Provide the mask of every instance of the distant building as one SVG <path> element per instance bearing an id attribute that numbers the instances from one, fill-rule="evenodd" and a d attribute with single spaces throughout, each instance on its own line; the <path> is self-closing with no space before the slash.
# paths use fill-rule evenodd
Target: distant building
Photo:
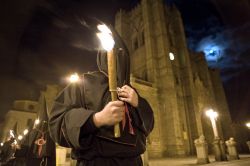
<path id="1" fill-rule="evenodd" d="M 16 135 L 23 134 L 22 132 L 31 124 L 32 125 L 37 117 L 37 110 L 39 105 L 38 101 L 22 100 L 15 100 L 12 107 L 5 115 L 4 121 L 1 125 L 1 134 L 0 141 L 4 141 L 7 136 L 9 132 L 9 130 L 12 130 L 15 126 L 16 130 L 17 128 Z M 58 93 L 60 89 L 61 88 L 57 85 L 47 85 L 46 91 L 42 91 L 41 94 L 45 96 L 47 103 L 48 108 L 52 108 L 51 107 L 53 100 Z"/>
<path id="2" fill-rule="evenodd" d="M 23 132 L 31 123 L 32 125 L 37 116 L 36 107 L 37 109 L 38 102 L 34 101 L 26 100 L 17 100 L 15 101 L 14 101 L 12 109 L 7 112 L 4 119 L 5 119 L 1 129 L 1 142 L 5 141 L 5 140 L 8 135 L 9 131 L 14 129 L 17 130 L 15 134 L 20 135 L 18 134 L 23 134 Z"/>

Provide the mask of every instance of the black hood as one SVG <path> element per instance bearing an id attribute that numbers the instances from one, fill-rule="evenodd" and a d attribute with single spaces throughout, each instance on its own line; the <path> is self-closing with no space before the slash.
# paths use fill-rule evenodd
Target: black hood
<path id="1" fill-rule="evenodd" d="M 111 29 L 112 33 L 115 43 L 114 47 L 113 52 L 116 57 L 117 73 L 117 86 L 120 87 L 126 84 L 128 85 L 130 82 L 130 61 L 129 52 L 125 44 L 116 30 L 111 26 L 108 27 Z M 107 57 L 107 53 L 103 51 L 97 55 L 97 64 L 100 71 L 105 72 L 108 76 Z"/>
<path id="2" fill-rule="evenodd" d="M 40 121 L 40 123 L 35 127 L 38 128 L 40 130 L 45 131 L 47 130 L 47 126 L 48 120 L 47 109 L 48 111 L 46 100 L 44 95 L 41 95 L 39 100 L 38 109 L 38 117 Z"/>
<path id="3" fill-rule="evenodd" d="M 55 157 L 55 144 L 52 140 L 49 134 L 48 129 L 48 117 L 47 112 L 48 110 L 46 102 L 46 99 L 43 93 L 40 97 L 39 101 L 38 110 L 38 117 L 40 121 L 40 123 L 29 133 L 29 137 L 27 141 L 28 141 L 29 147 L 30 148 L 28 154 L 30 157 L 37 158 L 41 158 L 46 156 Z M 39 148 L 38 143 L 39 139 L 43 139 L 47 142 L 43 145 L 42 144 L 42 149 L 40 153 L 39 152 Z"/>

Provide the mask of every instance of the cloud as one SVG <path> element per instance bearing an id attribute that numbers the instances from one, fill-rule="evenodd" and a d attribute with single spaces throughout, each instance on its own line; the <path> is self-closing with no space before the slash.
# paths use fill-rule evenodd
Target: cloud
<path id="1" fill-rule="evenodd" d="M 206 56 L 207 62 L 210 67 L 217 68 L 221 69 L 221 75 L 223 80 L 226 81 L 244 71 L 250 69 L 250 24 L 249 22 L 243 25 L 237 27 L 231 28 L 226 28 L 218 25 L 212 24 L 212 18 L 207 22 L 210 28 L 204 30 L 203 28 L 196 32 L 190 28 L 186 30 L 189 32 L 188 43 L 189 41 L 189 46 L 192 50 L 199 51 L 203 51 Z M 203 37 L 198 37 L 202 34 L 208 34 Z"/>

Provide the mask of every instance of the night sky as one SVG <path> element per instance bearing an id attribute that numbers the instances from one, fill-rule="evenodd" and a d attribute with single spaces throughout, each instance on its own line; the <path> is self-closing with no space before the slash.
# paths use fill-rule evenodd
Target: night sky
<path id="1" fill-rule="evenodd" d="M 29 99 L 38 100 L 39 91 L 45 89 L 45 84 L 52 83 L 66 85 L 65 77 L 74 72 L 83 73 L 81 72 L 92 71 L 96 69 L 95 59 L 98 46 L 95 36 L 95 31 L 94 26 L 97 22 L 102 21 L 113 24 L 115 14 L 120 8 L 128 10 L 134 7 L 139 2 L 135 0 L 30 0 L 24 2 L 16 0 L 2 0 L 0 7 L 0 60 L 1 76 L 0 101 L 0 111 L 4 113 L 11 108 L 11 103 L 17 99 Z M 221 74 L 231 113 L 234 121 L 247 120 L 250 116 L 250 88 L 249 90 L 250 81 L 250 0 L 239 1 L 231 0 L 165 0 L 166 5 L 176 5 L 181 12 L 183 18 L 189 49 L 196 51 L 201 51 L 205 52 L 208 63 L 210 67 L 221 69 Z"/>

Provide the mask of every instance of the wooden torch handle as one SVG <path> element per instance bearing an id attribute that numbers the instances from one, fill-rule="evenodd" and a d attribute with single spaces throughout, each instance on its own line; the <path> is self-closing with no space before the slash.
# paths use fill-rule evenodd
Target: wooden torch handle
<path id="1" fill-rule="evenodd" d="M 117 99 L 117 80 L 116 63 L 116 58 L 113 53 L 113 50 L 110 51 L 109 50 L 107 54 L 108 68 L 109 86 L 109 90 L 111 93 L 111 97 L 112 101 L 116 101 Z M 115 124 L 114 129 L 114 137 L 116 138 L 120 137 L 120 130 L 119 123 L 117 124 Z"/>

